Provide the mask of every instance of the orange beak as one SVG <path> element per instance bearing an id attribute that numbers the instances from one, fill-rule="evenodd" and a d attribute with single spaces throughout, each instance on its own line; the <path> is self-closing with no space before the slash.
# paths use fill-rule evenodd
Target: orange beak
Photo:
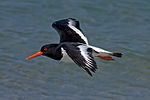
<path id="1" fill-rule="evenodd" d="M 25 59 L 28 60 L 34 58 L 43 54 L 44 53 L 40 51 L 35 54 Z"/>

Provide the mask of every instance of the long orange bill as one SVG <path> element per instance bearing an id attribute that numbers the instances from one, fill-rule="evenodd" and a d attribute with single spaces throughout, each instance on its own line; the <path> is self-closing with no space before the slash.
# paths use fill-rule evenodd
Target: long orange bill
<path id="1" fill-rule="evenodd" d="M 34 58 L 43 54 L 44 53 L 40 51 L 35 54 L 25 59 L 28 60 Z"/>

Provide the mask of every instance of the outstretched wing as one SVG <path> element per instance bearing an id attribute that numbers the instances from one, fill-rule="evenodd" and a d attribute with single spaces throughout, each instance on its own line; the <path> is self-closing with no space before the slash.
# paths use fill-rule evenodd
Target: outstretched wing
<path id="1" fill-rule="evenodd" d="M 85 37 L 81 29 L 80 30 L 80 25 L 79 21 L 76 21 L 78 20 L 71 18 L 67 18 L 69 19 L 65 19 L 56 21 L 52 24 L 53 28 L 55 28 L 58 33 L 59 33 L 60 37 L 60 42 L 77 42 L 81 43 L 88 44 L 87 38 Z"/>
<path id="2" fill-rule="evenodd" d="M 95 62 L 93 57 L 92 54 L 92 49 L 90 48 L 85 44 L 79 44 L 65 43 L 67 44 L 63 44 L 62 46 L 72 60 L 79 66 L 83 69 L 90 75 L 92 76 L 91 72 L 89 71 L 95 72 L 97 68 L 96 62 Z"/>

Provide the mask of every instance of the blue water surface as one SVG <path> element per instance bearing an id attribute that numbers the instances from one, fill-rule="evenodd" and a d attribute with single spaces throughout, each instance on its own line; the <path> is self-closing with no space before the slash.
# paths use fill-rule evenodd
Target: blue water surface
<path id="1" fill-rule="evenodd" d="M 150 96 L 150 0 L 76 0 L 0 0 L 0 72 L 0 100 L 149 100 Z M 42 45 L 48 43 L 59 43 L 59 36 L 55 30 L 50 25 L 56 20 L 67 18 L 74 17 L 80 21 L 82 29 L 89 41 L 89 43 L 95 46 L 104 48 L 107 50 L 115 52 L 120 52 L 124 54 L 121 59 L 118 58 L 114 61 L 104 61 L 100 59 L 96 59 L 98 69 L 95 74 L 91 77 L 77 66 L 76 64 L 59 62 L 42 56 L 28 61 L 25 60 L 25 58 L 39 51 Z"/>

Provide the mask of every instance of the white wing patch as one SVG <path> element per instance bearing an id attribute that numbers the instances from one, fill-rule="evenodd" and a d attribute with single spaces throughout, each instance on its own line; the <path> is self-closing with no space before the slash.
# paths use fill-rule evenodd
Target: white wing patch
<path id="1" fill-rule="evenodd" d="M 88 47 L 89 46 L 82 45 L 78 46 L 79 50 L 80 48 L 81 54 L 84 58 L 86 61 L 86 66 L 89 66 L 87 67 L 92 68 L 91 65 L 92 67 L 92 63 L 91 59 L 93 59 L 89 56 L 87 51 Z"/>
<path id="2" fill-rule="evenodd" d="M 71 20 L 70 19 L 68 23 L 70 24 L 68 26 L 78 34 L 81 38 L 82 39 L 84 40 L 87 45 L 88 43 L 87 38 L 85 37 L 81 31 L 74 26 L 73 25 L 74 22 Z"/>

